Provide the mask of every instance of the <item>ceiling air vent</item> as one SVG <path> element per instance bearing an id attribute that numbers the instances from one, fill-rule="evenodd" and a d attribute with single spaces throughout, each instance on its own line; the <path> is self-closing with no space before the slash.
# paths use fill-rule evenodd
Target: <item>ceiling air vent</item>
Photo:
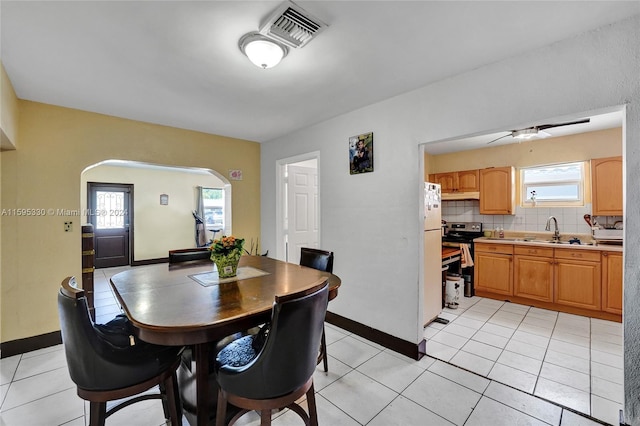
<path id="1" fill-rule="evenodd" d="M 304 46 L 325 29 L 328 25 L 307 13 L 305 10 L 291 2 L 285 2 L 272 14 L 260 28 L 259 32 L 264 35 L 272 38 L 292 48 L 300 48 Z"/>

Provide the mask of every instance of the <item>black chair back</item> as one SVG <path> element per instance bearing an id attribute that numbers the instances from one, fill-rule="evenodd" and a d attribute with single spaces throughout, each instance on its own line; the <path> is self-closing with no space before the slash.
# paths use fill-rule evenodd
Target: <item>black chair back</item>
<path id="1" fill-rule="evenodd" d="M 90 318 L 84 291 L 77 288 L 75 277 L 69 277 L 63 281 L 58 297 L 58 307 L 62 338 L 71 379 L 79 388 L 90 391 L 103 391 L 117 389 L 133 384 L 142 382 L 157 374 L 157 372 L 167 368 L 176 360 L 181 348 L 163 347 L 139 342 L 134 346 L 121 346 L 116 339 L 107 339 Z M 130 340 L 124 334 L 124 340 Z"/>
<path id="2" fill-rule="evenodd" d="M 211 252 L 208 248 L 205 247 L 201 248 L 179 249 L 169 251 L 168 256 L 169 260 L 169 264 L 172 265 L 187 262 L 201 262 L 206 263 L 206 261 L 210 261 Z"/>
<path id="3" fill-rule="evenodd" d="M 243 397 L 253 399 L 268 399 L 289 393 L 301 387 L 311 378 L 316 368 L 318 352 L 328 301 L 328 285 L 326 279 L 321 279 L 313 287 L 301 292 L 280 297 L 276 296 L 269 330 L 262 347 L 252 361 L 242 367 L 233 367 L 229 365 L 217 365 L 219 382 L 222 389 Z"/>
<path id="4" fill-rule="evenodd" d="M 333 252 L 312 248 L 307 248 L 303 247 L 301 249 L 299 265 L 310 267 L 322 271 L 333 273 L 333 268 L 334 256 Z"/>

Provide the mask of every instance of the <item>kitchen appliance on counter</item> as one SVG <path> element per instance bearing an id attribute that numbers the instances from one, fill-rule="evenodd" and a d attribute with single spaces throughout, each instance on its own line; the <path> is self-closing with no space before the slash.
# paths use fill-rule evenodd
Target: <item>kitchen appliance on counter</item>
<path id="1" fill-rule="evenodd" d="M 449 247 L 456 247 L 460 248 L 462 243 L 468 246 L 470 257 L 474 259 L 474 253 L 473 240 L 483 236 L 482 223 L 478 222 L 449 222 L 447 225 L 447 231 L 442 238 L 442 246 Z M 475 295 L 473 280 L 474 278 L 474 270 L 473 266 L 466 266 L 462 263 L 461 268 L 462 276 L 464 279 L 464 297 L 470 297 Z"/>
<path id="2" fill-rule="evenodd" d="M 592 235 L 593 239 L 597 241 L 597 243 L 602 244 L 609 244 L 622 245 L 624 237 L 624 229 L 600 229 L 592 228 Z"/>
<path id="3" fill-rule="evenodd" d="M 423 285 L 424 289 L 423 304 L 424 313 L 423 320 L 423 325 L 426 325 L 438 317 L 442 309 L 442 247 L 441 243 L 442 235 L 441 208 L 441 188 L 439 184 L 424 182 L 424 280 Z"/>

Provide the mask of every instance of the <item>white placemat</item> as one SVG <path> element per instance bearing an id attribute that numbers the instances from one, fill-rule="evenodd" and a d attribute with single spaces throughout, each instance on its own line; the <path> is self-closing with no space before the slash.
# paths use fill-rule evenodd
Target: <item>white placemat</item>
<path id="1" fill-rule="evenodd" d="M 227 278 L 219 278 L 217 270 L 197 274 L 189 275 L 189 277 L 205 287 L 241 280 L 253 278 L 269 274 L 269 273 L 259 269 L 251 267 L 238 267 L 236 276 Z"/>

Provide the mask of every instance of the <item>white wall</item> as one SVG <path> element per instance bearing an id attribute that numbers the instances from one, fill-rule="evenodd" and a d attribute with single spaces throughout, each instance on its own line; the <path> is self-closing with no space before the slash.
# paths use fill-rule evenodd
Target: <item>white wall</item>
<path id="1" fill-rule="evenodd" d="M 625 233 L 625 392 L 627 423 L 640 424 L 640 309 L 635 301 L 640 300 L 640 239 L 630 237 L 640 235 L 640 191 L 633 190 L 640 180 L 640 54 L 640 16 L 616 24 L 444 80 L 409 93 L 361 109 L 263 144 L 261 153 L 262 237 L 264 249 L 273 249 L 275 244 L 275 164 L 278 159 L 316 150 L 321 152 L 320 179 L 322 246 L 336 253 L 334 272 L 343 280 L 339 295 L 329 306 L 331 311 L 409 341 L 417 342 L 422 338 L 419 276 L 421 249 L 421 226 L 419 218 L 419 186 L 422 179 L 419 160 L 421 143 L 501 129 L 522 127 L 535 121 L 565 117 L 578 117 L 581 113 L 626 105 L 626 125 L 623 130 L 627 187 Z M 374 132 L 375 172 L 349 176 L 347 137 L 369 131 Z"/>

